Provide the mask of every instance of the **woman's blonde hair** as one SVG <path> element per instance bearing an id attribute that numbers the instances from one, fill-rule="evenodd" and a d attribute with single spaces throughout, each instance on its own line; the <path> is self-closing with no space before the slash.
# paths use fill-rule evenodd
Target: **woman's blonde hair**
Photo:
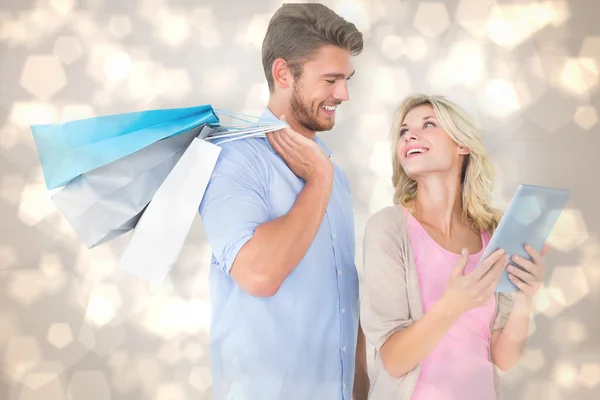
<path id="1" fill-rule="evenodd" d="M 429 96 L 421 94 L 417 94 L 408 97 L 403 101 L 395 114 L 392 129 L 392 158 L 393 170 L 392 181 L 394 188 L 394 204 L 399 204 L 414 211 L 417 191 L 417 183 L 407 175 L 400 165 L 397 149 L 400 139 L 400 127 L 403 123 L 406 116 L 412 109 L 424 105 L 431 105 L 441 126 L 456 143 L 469 149 L 470 153 L 465 158 L 461 174 L 462 186 L 462 209 L 474 230 L 493 232 L 501 217 L 501 213 L 491 206 L 491 202 L 493 178 L 493 168 L 487 157 L 480 129 L 469 115 L 459 106 L 444 96 Z"/>

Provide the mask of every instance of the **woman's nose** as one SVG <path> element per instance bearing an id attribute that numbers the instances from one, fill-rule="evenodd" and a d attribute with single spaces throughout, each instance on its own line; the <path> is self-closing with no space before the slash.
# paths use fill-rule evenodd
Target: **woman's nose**
<path id="1" fill-rule="evenodd" d="M 418 134 L 414 131 L 409 131 L 405 133 L 404 136 L 405 141 L 413 141 L 418 139 Z"/>

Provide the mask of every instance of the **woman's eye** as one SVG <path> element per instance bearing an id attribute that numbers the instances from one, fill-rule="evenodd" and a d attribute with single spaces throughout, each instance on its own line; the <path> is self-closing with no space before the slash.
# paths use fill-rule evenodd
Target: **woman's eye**
<path id="1" fill-rule="evenodd" d="M 402 136 L 408 131 L 405 129 L 401 129 L 403 130 L 400 130 L 399 134 L 401 135 L 399 136 Z"/>
<path id="2" fill-rule="evenodd" d="M 434 126 L 436 125 L 431 122 L 426 122 L 424 125 L 424 127 L 425 127 L 429 126 L 427 125 Z"/>

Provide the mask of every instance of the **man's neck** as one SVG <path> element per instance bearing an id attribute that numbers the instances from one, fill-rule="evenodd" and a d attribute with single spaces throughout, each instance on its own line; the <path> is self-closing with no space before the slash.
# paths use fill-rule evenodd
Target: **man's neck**
<path id="1" fill-rule="evenodd" d="M 294 117 L 289 107 L 289 104 L 282 102 L 284 101 L 277 100 L 271 97 L 267 106 L 270 111 L 280 120 L 283 114 L 285 117 L 285 121 L 290 125 L 291 129 L 295 131 L 312 140 L 314 140 L 316 135 L 314 131 L 309 130 L 299 123 Z"/>

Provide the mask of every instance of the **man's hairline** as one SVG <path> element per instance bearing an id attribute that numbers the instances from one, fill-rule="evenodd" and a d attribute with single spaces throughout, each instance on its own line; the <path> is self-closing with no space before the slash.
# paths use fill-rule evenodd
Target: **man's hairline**
<path id="1" fill-rule="evenodd" d="M 316 59 L 318 54 L 320 50 L 326 47 L 331 47 L 347 51 L 352 58 L 354 56 L 350 50 L 344 47 L 335 45 L 335 44 L 326 43 L 319 46 L 314 50 L 310 52 L 304 56 L 300 56 L 294 59 L 288 60 L 282 57 L 278 57 L 274 59 L 271 68 L 274 62 L 278 59 L 283 59 L 289 65 L 287 66 L 299 67 L 299 73 L 298 77 L 302 75 L 304 69 L 304 65 Z"/>

